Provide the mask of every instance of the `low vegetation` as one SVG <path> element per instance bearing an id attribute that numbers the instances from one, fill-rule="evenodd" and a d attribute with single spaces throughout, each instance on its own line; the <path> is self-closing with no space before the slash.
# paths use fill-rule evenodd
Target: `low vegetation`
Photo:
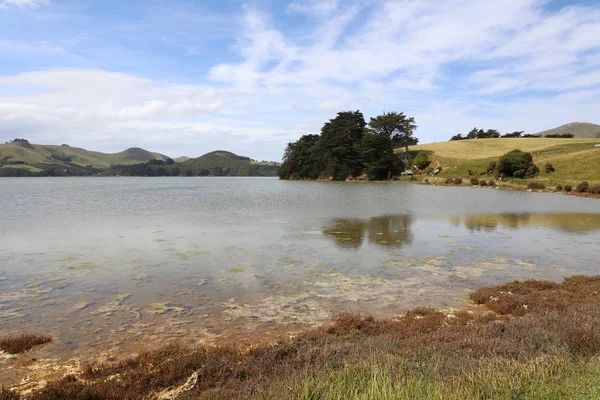
<path id="1" fill-rule="evenodd" d="M 156 398 L 175 399 L 338 399 L 345 398 L 368 399 L 504 399 L 597 398 L 600 394 L 600 301 L 600 277 L 572 276 L 559 283 L 532 280 L 479 289 L 470 296 L 473 302 L 486 307 L 479 312 L 459 311 L 450 313 L 428 308 L 416 308 L 397 318 L 378 320 L 360 315 L 342 314 L 331 324 L 274 342 L 245 349 L 234 346 L 226 346 L 189 348 L 173 345 L 115 363 L 89 364 L 82 372 L 48 384 L 45 388 L 22 397 L 4 391 L 0 396 L 1 400 L 16 399 L 47 400 L 70 399 L 87 400 Z"/>
<path id="2" fill-rule="evenodd" d="M 44 335 L 26 334 L 21 334 L 21 335 L 3 338 L 0 338 L 0 348 L 1 350 L 10 354 L 15 354 L 22 353 L 33 348 L 33 347 L 47 343 L 52 340 L 51 336 Z"/>

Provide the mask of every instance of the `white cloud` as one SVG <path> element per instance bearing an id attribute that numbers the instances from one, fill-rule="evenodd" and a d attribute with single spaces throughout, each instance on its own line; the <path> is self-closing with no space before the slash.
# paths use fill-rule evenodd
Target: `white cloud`
<path id="1" fill-rule="evenodd" d="M 340 0 L 301 0 L 292 2 L 288 6 L 288 11 L 295 13 L 306 14 L 311 15 L 324 16 L 335 12 L 338 8 Z"/>
<path id="2" fill-rule="evenodd" d="M 50 4 L 50 0 L 0 0 L 0 8 L 16 7 L 19 8 L 27 8 L 34 9 L 46 5 Z"/>

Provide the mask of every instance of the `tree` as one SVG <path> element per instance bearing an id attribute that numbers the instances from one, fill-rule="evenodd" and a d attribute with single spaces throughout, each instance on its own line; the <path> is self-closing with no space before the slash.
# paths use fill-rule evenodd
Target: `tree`
<path id="1" fill-rule="evenodd" d="M 348 176 L 356 176 L 361 173 L 362 165 L 360 161 L 360 143 L 363 136 L 366 124 L 363 115 L 360 111 L 348 111 L 338 113 L 337 117 L 324 124 L 321 133 L 319 144 L 317 157 L 321 163 L 326 166 L 325 171 L 326 175 L 333 177 L 334 180 L 343 180 Z"/>
<path id="2" fill-rule="evenodd" d="M 414 117 L 408 117 L 402 113 L 394 112 L 384 113 L 374 118 L 370 118 L 369 127 L 378 134 L 387 136 L 392 139 L 393 143 L 405 148 L 405 151 L 408 152 L 408 147 L 418 143 L 418 139 L 414 136 L 414 132 L 417 128 Z"/>
<path id="3" fill-rule="evenodd" d="M 413 164 L 420 170 L 422 170 L 428 166 L 429 164 L 429 158 L 427 153 L 423 152 L 419 152 L 413 160 Z"/>
<path id="4" fill-rule="evenodd" d="M 365 172 L 369 179 L 381 180 L 388 179 L 393 175 L 396 175 L 402 168 L 402 164 L 399 158 L 394 152 L 391 138 L 386 135 L 378 134 L 373 131 L 367 131 L 364 135 L 361 141 L 361 156 Z"/>

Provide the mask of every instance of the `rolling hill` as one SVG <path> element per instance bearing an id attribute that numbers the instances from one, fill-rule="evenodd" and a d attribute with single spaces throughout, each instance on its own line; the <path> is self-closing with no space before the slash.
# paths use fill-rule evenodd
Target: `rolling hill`
<path id="1" fill-rule="evenodd" d="M 442 172 L 439 176 L 443 178 L 455 176 L 468 176 L 468 170 L 479 171 L 485 170 L 491 161 L 497 161 L 500 156 L 514 149 L 518 149 L 532 153 L 534 163 L 542 170 L 536 180 L 549 183 L 573 184 L 585 180 L 596 182 L 600 180 L 600 147 L 594 146 L 600 143 L 600 139 L 580 139 L 576 138 L 566 139 L 544 138 L 501 138 L 499 139 L 484 139 L 466 140 L 417 145 L 410 148 L 411 152 L 424 151 L 428 153 L 433 168 L 442 167 Z M 546 163 L 551 163 L 555 169 L 554 173 L 546 174 L 544 167 Z"/>
<path id="2" fill-rule="evenodd" d="M 540 132 L 536 134 L 544 137 L 548 135 L 558 135 L 571 133 L 576 138 L 600 138 L 600 125 L 590 123 L 574 122 L 573 123 L 569 123 L 556 128 L 545 131 Z"/>
<path id="3" fill-rule="evenodd" d="M 206 176 L 277 176 L 279 168 L 279 164 L 275 163 L 252 161 L 250 158 L 237 155 L 227 151 L 219 150 L 205 154 L 202 156 L 184 161 L 177 164 L 177 167 L 187 174 Z"/>
<path id="4" fill-rule="evenodd" d="M 82 167 L 90 167 L 96 169 L 105 169 L 113 165 L 127 165 L 143 163 L 153 160 L 168 160 L 167 156 L 157 153 L 150 152 L 140 148 L 131 148 L 121 152 L 112 154 L 86 150 L 85 149 L 63 145 L 47 145 L 31 144 L 25 140 L 16 140 L 10 143 L 0 145 L 0 164 L 4 168 L 18 168 L 27 169 L 34 172 L 59 168 L 64 169 Z"/>

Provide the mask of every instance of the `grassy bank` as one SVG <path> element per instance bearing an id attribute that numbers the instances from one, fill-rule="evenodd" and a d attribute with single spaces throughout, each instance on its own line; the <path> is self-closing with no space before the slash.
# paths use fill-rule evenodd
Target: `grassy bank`
<path id="1" fill-rule="evenodd" d="M 473 302 L 482 306 L 481 312 L 460 311 L 449 313 L 427 308 L 416 309 L 396 318 L 381 320 L 353 315 L 342 315 L 330 324 L 275 342 L 248 348 L 229 346 L 187 348 L 179 346 L 170 346 L 129 359 L 107 364 L 89 364 L 80 373 L 48 384 L 45 389 L 23 396 L 5 391 L 0 393 L 0 399 L 72 399 L 91 400 L 160 398 L 165 399 L 417 399 L 592 399 L 600 397 L 600 277 L 573 276 L 559 283 L 537 281 L 513 282 L 501 286 L 481 289 L 470 295 Z"/>
<path id="2" fill-rule="evenodd" d="M 582 181 L 600 183 L 600 147 L 595 147 L 594 144 L 600 144 L 600 139 L 564 139 L 542 138 L 503 138 L 499 139 L 480 139 L 445 142 L 421 145 L 411 147 L 411 151 L 423 151 L 427 152 L 434 168 L 442 165 L 441 179 L 456 176 L 468 177 L 468 170 L 479 172 L 484 171 L 491 161 L 497 161 L 500 156 L 514 149 L 532 153 L 534 162 L 540 169 L 540 175 L 534 180 L 543 182 L 546 186 L 567 185 L 575 186 Z M 547 174 L 544 167 L 546 163 L 551 163 L 556 171 Z M 522 184 L 522 181 L 515 181 L 514 184 Z"/>

